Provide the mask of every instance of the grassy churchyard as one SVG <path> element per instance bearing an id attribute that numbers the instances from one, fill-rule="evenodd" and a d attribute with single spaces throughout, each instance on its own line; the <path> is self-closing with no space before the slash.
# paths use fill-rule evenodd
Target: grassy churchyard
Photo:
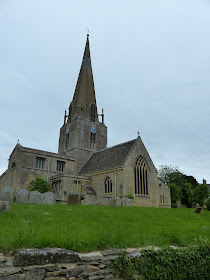
<path id="1" fill-rule="evenodd" d="M 10 213 L 6 213 L 0 212 L 0 251 L 5 251 L 21 248 L 26 248 L 57 247 L 69 249 L 79 252 L 91 251 L 108 248 L 140 247 L 149 245 L 166 247 L 170 245 L 181 246 L 187 246 L 198 245 L 205 242 L 209 243 L 210 237 L 210 212 L 202 210 L 200 214 L 194 214 L 195 209 L 171 209 L 149 208 L 133 207 L 127 208 L 121 207 L 117 207 L 74 205 L 44 205 L 14 204 L 13 202 Z"/>

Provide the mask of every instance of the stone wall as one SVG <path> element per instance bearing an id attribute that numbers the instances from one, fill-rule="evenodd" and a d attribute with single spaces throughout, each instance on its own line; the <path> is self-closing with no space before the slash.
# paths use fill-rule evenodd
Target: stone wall
<path id="1" fill-rule="evenodd" d="M 63 280 L 70 279 L 68 280 L 85 279 L 89 280 L 104 279 L 115 279 L 114 274 L 114 270 L 111 264 L 111 261 L 116 259 L 121 249 L 111 249 L 100 251 L 80 254 L 69 250 L 57 248 L 45 248 L 43 249 L 34 249 L 16 250 L 9 254 L 0 254 L 0 280 L 44 280 L 42 279 L 51 280 Z M 123 249 L 129 257 L 140 257 L 142 248 L 137 249 L 135 248 L 126 248 L 128 249 Z"/>

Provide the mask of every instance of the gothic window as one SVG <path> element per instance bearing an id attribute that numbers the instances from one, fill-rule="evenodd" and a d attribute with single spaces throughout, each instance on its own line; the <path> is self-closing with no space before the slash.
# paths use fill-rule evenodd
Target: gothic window
<path id="1" fill-rule="evenodd" d="M 61 161 L 57 161 L 57 171 L 61 172 L 65 172 L 64 171 L 65 162 Z"/>
<path id="2" fill-rule="evenodd" d="M 95 134 L 91 132 L 90 135 L 90 148 L 93 149 L 94 149 L 95 145 L 95 142 L 96 134 Z"/>
<path id="3" fill-rule="evenodd" d="M 160 195 L 160 203 L 163 204 L 164 204 L 164 195 Z"/>
<path id="4" fill-rule="evenodd" d="M 148 196 L 148 169 L 146 164 L 143 158 L 140 156 L 137 160 L 135 165 L 134 172 L 135 190 L 135 194 L 140 195 Z"/>
<path id="5" fill-rule="evenodd" d="M 112 193 L 112 181 L 110 177 L 109 176 L 105 178 L 105 183 L 104 181 L 105 189 L 105 193 L 107 194 L 108 193 Z"/>
<path id="6" fill-rule="evenodd" d="M 36 158 L 36 163 L 35 167 L 40 169 L 44 169 L 44 166 L 45 158 L 39 157 Z"/>
<path id="7" fill-rule="evenodd" d="M 91 122 L 95 122 L 96 116 L 96 107 L 93 103 L 90 107 L 90 118 Z"/>

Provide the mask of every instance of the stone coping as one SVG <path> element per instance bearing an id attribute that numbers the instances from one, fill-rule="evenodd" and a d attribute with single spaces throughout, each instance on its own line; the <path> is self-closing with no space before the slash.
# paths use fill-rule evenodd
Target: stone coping
<path id="1" fill-rule="evenodd" d="M 42 279 L 51 280 L 63 280 L 67 279 L 71 280 L 80 279 L 80 280 L 85 279 L 93 280 L 102 279 L 115 279 L 114 270 L 111 264 L 111 262 L 117 258 L 120 251 L 125 251 L 128 257 L 141 257 L 141 250 L 160 250 L 164 248 L 153 246 L 146 246 L 148 247 L 119 249 L 119 248 L 108 249 L 100 251 L 96 251 L 85 253 L 78 253 L 70 250 L 59 248 L 23 249 L 14 251 L 7 254 L 0 253 L 0 280 L 44 280 Z M 172 245 L 170 247 L 174 249 L 178 248 Z"/>

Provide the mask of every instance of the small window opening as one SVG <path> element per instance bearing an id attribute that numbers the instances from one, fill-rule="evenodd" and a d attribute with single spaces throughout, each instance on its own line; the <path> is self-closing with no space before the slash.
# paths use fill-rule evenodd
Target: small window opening
<path id="1" fill-rule="evenodd" d="M 43 169 L 44 169 L 44 165 L 45 159 L 40 157 L 37 157 L 36 160 L 36 168 Z"/>
<path id="2" fill-rule="evenodd" d="M 57 161 L 57 171 L 61 172 L 65 172 L 64 171 L 65 162 L 61 161 Z"/>

